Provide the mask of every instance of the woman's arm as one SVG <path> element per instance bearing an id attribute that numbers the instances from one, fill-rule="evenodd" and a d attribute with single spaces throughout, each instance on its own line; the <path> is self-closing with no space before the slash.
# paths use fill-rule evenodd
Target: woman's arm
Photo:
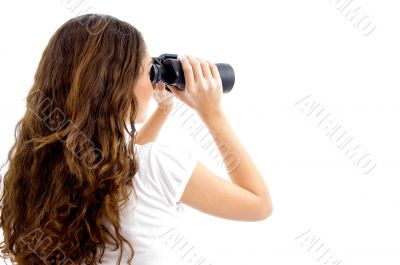
<path id="1" fill-rule="evenodd" d="M 167 119 L 173 107 L 175 101 L 174 98 L 175 98 L 173 94 L 165 89 L 165 83 L 156 83 L 154 88 L 153 97 L 157 102 L 158 104 L 157 108 L 150 118 L 149 118 L 138 132 L 136 136 L 136 144 L 142 145 L 156 140 L 159 133 L 163 125 Z"/>
<path id="2" fill-rule="evenodd" d="M 234 220 L 249 221 L 257 221 L 265 219 L 272 214 L 272 203 L 268 189 L 261 173 L 256 166 L 250 155 L 240 141 L 230 124 L 222 109 L 221 103 L 222 93 L 222 82 L 216 65 L 207 61 L 190 56 L 181 58 L 182 68 L 184 72 L 186 85 L 184 92 L 174 87 L 170 87 L 177 97 L 196 111 L 209 130 L 218 148 L 231 181 L 227 181 L 214 173 L 198 161 L 179 201 L 199 210 L 220 217 Z"/>
<path id="3" fill-rule="evenodd" d="M 172 105 L 168 106 L 160 106 L 160 104 L 148 120 L 144 124 L 138 132 L 136 136 L 136 140 L 135 143 L 141 145 L 146 144 L 146 143 L 155 141 L 163 125 L 167 119 L 172 109 Z"/>

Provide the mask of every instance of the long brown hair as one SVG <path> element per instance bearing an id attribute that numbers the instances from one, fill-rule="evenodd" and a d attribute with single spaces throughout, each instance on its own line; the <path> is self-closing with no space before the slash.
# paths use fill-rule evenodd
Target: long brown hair
<path id="1" fill-rule="evenodd" d="M 15 127 L 15 142 L 8 153 L 9 167 L 3 179 L 3 193 L 0 200 L 1 211 L 0 222 L 4 237 L 0 251 L 20 265 L 47 264 L 96 264 L 103 255 L 106 243 L 114 245 L 116 250 L 120 248 L 119 265 L 121 261 L 123 242 L 127 243 L 131 250 L 130 262 L 134 255 L 134 249 L 127 239 L 121 235 L 119 209 L 127 203 L 133 187 L 133 179 L 138 168 L 134 150 L 136 131 L 134 123 L 138 106 L 133 90 L 142 71 L 146 48 L 141 32 L 128 23 L 109 15 L 95 14 L 86 14 L 68 20 L 52 36 L 43 53 L 35 75 L 33 84 L 26 99 L 27 110 Z M 103 221 L 109 222 L 115 232 L 109 230 Z M 128 116 L 131 130 L 126 127 Z"/>

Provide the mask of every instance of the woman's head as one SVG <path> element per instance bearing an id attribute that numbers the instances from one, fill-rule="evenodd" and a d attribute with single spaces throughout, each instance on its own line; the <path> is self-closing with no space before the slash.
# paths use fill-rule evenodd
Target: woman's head
<path id="1" fill-rule="evenodd" d="M 132 180 L 137 170 L 137 164 L 134 153 L 135 121 L 142 122 L 145 118 L 153 88 L 148 75 L 151 59 L 141 33 L 132 25 L 108 15 L 87 14 L 69 20 L 54 33 L 43 53 L 34 78 L 34 82 L 27 97 L 27 111 L 17 124 L 15 132 L 15 142 L 8 154 L 9 167 L 4 177 L 4 189 L 1 199 L 1 212 L 0 221 L 4 236 L 3 254 L 13 254 L 9 257 L 20 264 L 44 263 L 42 259 L 26 242 L 37 242 L 37 234 L 51 242 L 44 251 L 54 253 L 45 257 L 49 259 L 58 257 L 56 264 L 66 263 L 68 259 L 77 264 L 84 261 L 93 265 L 108 242 L 122 251 L 123 242 L 127 243 L 134 254 L 132 246 L 119 232 L 119 208 L 128 201 L 128 188 L 133 187 Z M 115 227 L 110 231 L 105 228 L 103 221 Z M 126 132 L 131 136 L 127 145 L 125 140 Z M 132 131 L 125 126 L 128 120 Z"/>

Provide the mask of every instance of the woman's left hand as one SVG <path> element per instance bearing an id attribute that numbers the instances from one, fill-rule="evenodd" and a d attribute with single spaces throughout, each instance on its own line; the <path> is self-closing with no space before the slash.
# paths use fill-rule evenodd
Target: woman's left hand
<path id="1" fill-rule="evenodd" d="M 153 97 L 158 103 L 158 107 L 165 110 L 170 111 L 172 108 L 174 104 L 175 100 L 175 95 L 165 89 L 165 83 L 153 83 L 153 87 L 155 87 L 153 91 Z"/>

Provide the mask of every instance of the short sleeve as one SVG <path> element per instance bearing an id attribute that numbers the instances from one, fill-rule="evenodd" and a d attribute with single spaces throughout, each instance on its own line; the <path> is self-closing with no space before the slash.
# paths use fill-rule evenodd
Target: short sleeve
<path id="1" fill-rule="evenodd" d="M 149 156 L 152 172 L 156 176 L 160 186 L 160 190 L 170 206 L 175 207 L 180 205 L 179 202 L 186 186 L 194 170 L 198 160 L 198 153 L 194 146 L 191 142 L 182 144 L 174 145 L 154 142 L 149 149 Z"/>

